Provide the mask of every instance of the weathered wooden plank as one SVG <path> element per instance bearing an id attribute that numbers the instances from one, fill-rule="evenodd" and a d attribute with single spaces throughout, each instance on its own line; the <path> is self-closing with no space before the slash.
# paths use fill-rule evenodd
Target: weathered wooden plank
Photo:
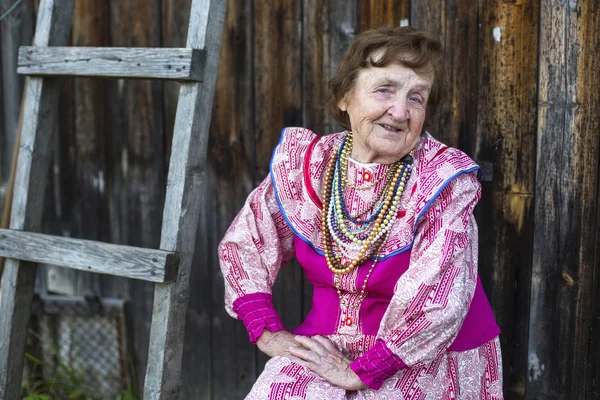
<path id="1" fill-rule="evenodd" d="M 0 183 L 0 192 L 0 207 L 3 207 L 4 205 L 5 194 L 6 188 L 4 187 L 5 183 L 9 177 L 3 172 L 6 167 L 4 165 L 5 160 L 10 154 L 5 145 L 5 129 L 4 124 L 0 124 L 0 142 L 3 146 L 0 150 L 0 177 L 2 180 Z M 2 63 L 0 63 L 0 120 L 4 121 L 5 119 L 3 115 L 4 111 L 3 100 L 3 84 Z M 0 267 L 0 277 L 2 276 L 1 271 L 4 267 Z M 1 42 L 1 32 L 0 30 L 0 44 Z M 2 262 L 0 260 L 0 265 Z"/>
<path id="2" fill-rule="evenodd" d="M 280 137 L 281 128 L 288 126 L 302 126 L 302 6 L 301 2 L 290 0 L 278 0 L 270 3 L 255 4 L 254 15 L 254 54 L 255 76 L 255 102 L 261 106 L 256 108 L 255 116 L 256 142 L 256 184 L 267 176 L 272 152 Z M 302 310 L 303 280 L 301 271 L 297 265 L 291 264 L 281 269 L 272 291 L 275 307 L 279 313 L 286 328 L 291 329 L 299 325 L 302 318 Z M 258 356 L 260 370 L 269 357 L 259 351 Z M 288 301 L 293 297 L 297 302 Z"/>
<path id="3" fill-rule="evenodd" d="M 303 5 L 303 45 L 302 49 L 303 71 L 303 83 L 302 87 L 303 93 L 302 101 L 303 117 L 303 126 L 320 135 L 331 133 L 326 131 L 328 112 L 328 94 L 327 90 L 330 70 L 330 55 L 329 55 L 331 39 L 329 21 L 329 16 L 331 12 L 329 1 L 325 0 L 306 0 Z M 312 305 L 313 287 L 306 277 L 302 275 L 302 316 L 306 316 Z M 293 268 L 299 268 L 295 264 Z"/>
<path id="4" fill-rule="evenodd" d="M 303 83 L 302 87 L 303 93 L 303 126 L 312 130 L 316 133 L 322 135 L 329 133 L 325 131 L 325 125 L 328 112 L 327 101 L 327 88 L 330 72 L 330 61 L 329 48 L 331 41 L 329 21 L 330 11 L 328 0 L 306 0 L 303 6 L 303 45 L 302 50 L 303 58 Z"/>
<path id="5" fill-rule="evenodd" d="M 253 171 L 255 163 L 254 144 L 255 140 L 254 123 L 253 79 L 252 26 L 252 3 L 244 0 L 230 0 L 227 4 L 227 9 L 210 131 L 205 206 L 201 211 L 196 251 L 190 283 L 195 290 L 191 293 L 188 315 L 191 325 L 186 333 L 194 335 L 184 356 L 184 364 L 195 358 L 195 367 L 208 381 L 191 382 L 198 375 L 194 372 L 188 375 L 188 384 L 184 390 L 190 398 L 206 399 L 231 398 L 244 398 L 255 380 L 257 368 L 256 348 L 249 343 L 248 335 L 242 323 L 230 317 L 223 307 L 224 287 L 216 250 L 218 243 L 241 207 L 248 193 L 254 188 Z M 207 359 L 202 356 L 210 348 Z"/>
<path id="6" fill-rule="evenodd" d="M 185 46 L 188 30 L 190 10 L 192 0 L 161 0 L 161 15 L 160 22 L 162 45 L 164 47 L 175 47 L 180 48 Z M 170 154 L 170 148 L 179 94 L 180 83 L 176 81 L 165 81 L 163 87 L 164 87 L 163 96 L 164 105 L 163 109 L 165 125 L 165 138 L 166 154 Z"/>
<path id="7" fill-rule="evenodd" d="M 492 165 L 495 174 L 493 183 L 484 183 L 482 201 L 476 212 L 481 234 L 479 271 L 503 333 L 501 340 L 504 348 L 505 376 L 505 395 L 509 398 L 523 398 L 525 394 L 527 360 L 525 351 L 527 339 L 528 309 L 517 304 L 527 304 L 529 297 L 530 267 L 532 234 L 534 169 L 533 159 L 535 134 L 536 58 L 530 56 L 537 53 L 537 33 L 538 7 L 535 1 L 514 3 L 498 2 L 453 1 L 436 8 L 413 2 L 413 24 L 441 35 L 446 51 L 446 75 L 448 90 L 435 118 L 425 127 L 435 136 L 447 144 L 459 147 L 477 160 Z"/>
<path id="8" fill-rule="evenodd" d="M 426 123 L 425 128 L 437 138 L 446 144 L 457 147 L 473 156 L 476 140 L 478 59 L 477 55 L 478 43 L 478 17 L 476 0 L 446 2 L 442 9 L 437 12 L 429 12 L 419 15 L 418 26 L 438 34 L 446 51 L 445 69 L 443 78 L 446 85 L 446 91 L 435 115 Z M 433 21 L 429 18 L 440 18 Z"/>
<path id="9" fill-rule="evenodd" d="M 50 76 L 57 75 L 99 77 L 161 79 L 202 81 L 204 51 L 197 49 L 173 48 L 133 48 L 111 47 L 43 47 L 22 46 L 19 50 L 18 69 L 19 74 L 39 76 Z"/>
<path id="10" fill-rule="evenodd" d="M 121 245 L 28 232 L 0 229 L 0 256 L 38 263 L 43 263 L 97 273 L 114 275 L 154 282 L 170 282 L 176 277 L 178 262 L 177 254 L 172 252 Z"/>
<path id="11" fill-rule="evenodd" d="M 359 11 L 358 15 L 359 21 L 359 27 L 361 32 L 369 29 L 373 29 L 385 26 L 389 27 L 404 26 L 410 25 L 410 0 L 359 0 Z"/>
<path id="12" fill-rule="evenodd" d="M 226 4 L 226 0 L 194 0 L 191 7 L 189 28 L 186 47 L 207 50 L 207 61 L 203 83 L 185 83 L 181 86 L 172 145 L 160 247 L 180 253 L 180 267 L 177 281 L 172 284 L 156 284 L 152 324 L 150 335 L 150 349 L 144 394 L 144 399 L 176 399 L 179 395 L 185 319 L 189 296 L 189 277 L 199 216 L 202 203 L 203 186 L 207 144 L 214 90 L 220 55 L 220 48 Z"/>
<path id="13" fill-rule="evenodd" d="M 302 122 L 302 67 L 301 61 L 302 41 L 301 32 L 302 14 L 301 3 L 293 0 L 277 0 L 270 3 L 260 3 L 255 5 L 254 14 L 254 53 L 256 102 L 261 105 L 256 108 L 255 126 L 257 137 L 256 148 L 257 162 L 255 179 L 261 180 L 268 174 L 271 155 L 274 147 L 279 140 L 281 129 L 286 126 L 299 126 Z"/>
<path id="14" fill-rule="evenodd" d="M 470 21 L 469 32 L 479 31 L 478 44 L 472 44 L 467 36 L 457 37 L 455 44 L 466 43 L 473 48 L 460 55 L 452 64 L 457 71 L 464 68 L 464 60 L 479 59 L 477 64 L 469 63 L 468 76 L 456 74 L 451 85 L 457 94 L 459 111 L 463 118 L 449 120 L 448 125 L 454 130 L 462 130 L 456 138 L 458 146 L 466 143 L 467 150 L 476 149 L 472 154 L 477 161 L 491 165 L 493 172 L 493 182 L 483 182 L 483 196 L 475 213 L 480 227 L 480 274 L 502 332 L 501 339 L 503 351 L 505 398 L 510 399 L 525 399 L 527 372 L 527 349 L 530 286 L 531 282 L 531 249 L 533 237 L 533 201 L 535 177 L 536 98 L 537 92 L 536 57 L 538 45 L 539 6 L 537 1 L 524 1 L 518 4 L 499 1 L 481 1 L 478 6 L 479 18 Z M 461 81 L 469 81 L 462 91 L 459 86 Z M 477 132 L 472 131 L 472 121 L 477 121 Z M 478 80 L 477 84 L 469 82 L 475 75 Z M 476 138 L 475 146 L 468 137 Z M 447 33 L 451 33 L 454 28 L 448 28 Z M 473 112 L 472 102 L 477 103 Z M 466 92 L 469 96 L 462 96 Z"/>
<path id="15" fill-rule="evenodd" d="M 0 66 L 2 85 L 2 102 L 2 128 L 3 134 L 0 141 L 1 177 L 4 182 L 8 180 L 11 166 L 12 150 L 15 145 L 18 128 L 18 122 L 24 85 L 24 78 L 16 73 L 18 48 L 22 45 L 30 45 L 33 37 L 34 14 L 31 0 L 25 0 L 0 22 L 0 47 L 2 51 L 2 57 L 0 57 Z M 6 10 L 14 4 L 14 0 L 0 0 L 0 10 Z"/>
<path id="16" fill-rule="evenodd" d="M 48 192 L 53 200 L 45 203 L 43 233 L 107 242 L 119 243 L 119 239 L 110 237 L 108 197 L 110 199 L 112 164 L 119 164 L 109 158 L 110 135 L 106 134 L 113 131 L 111 124 L 112 118 L 106 118 L 110 102 L 108 95 L 111 88 L 116 87 L 116 81 L 112 80 L 78 78 L 65 80 L 59 107 L 61 114 L 56 135 L 52 170 L 50 181 L 53 186 Z M 110 46 L 110 33 L 108 29 L 109 4 L 102 0 L 90 0 L 83 2 L 75 2 L 71 40 L 70 44 L 74 46 Z M 40 271 L 45 272 L 47 291 L 66 295 L 111 296 L 125 296 L 122 290 L 116 293 L 103 289 L 102 280 L 117 281 L 119 278 L 48 265 Z M 158 247 L 139 245 L 139 247 Z"/>
<path id="17" fill-rule="evenodd" d="M 344 0 L 327 0 L 329 6 L 328 23 L 330 35 L 330 41 L 328 47 L 328 79 L 334 76 L 345 51 L 359 31 L 358 22 L 358 7 L 357 0 L 346 1 Z M 329 133 L 338 132 L 342 130 L 338 123 L 328 114 L 325 127 L 325 133 Z M 310 102 L 310 99 L 305 100 Z"/>
<path id="18" fill-rule="evenodd" d="M 589 335 L 588 358 L 585 368 L 587 369 L 588 377 L 586 385 L 585 394 L 588 398 L 596 399 L 600 398 L 600 382 L 592 377 L 600 377 L 600 281 L 600 268 L 597 267 L 600 265 L 600 213 L 597 211 L 595 224 L 596 230 L 596 241 L 594 259 L 594 264 L 592 280 L 593 284 L 591 296 L 593 300 L 592 317 L 589 325 L 590 329 Z M 600 210 L 600 184 L 596 196 L 597 201 L 596 206 L 596 210 Z M 600 176 L 600 166 L 598 172 Z"/>
<path id="19" fill-rule="evenodd" d="M 211 304 L 211 293 L 214 287 L 207 273 L 205 266 L 216 268 L 211 258 L 215 252 L 215 247 L 208 245 L 216 229 L 212 221 L 208 222 L 214 214 L 211 204 L 211 195 L 207 195 L 202 212 L 210 216 L 201 215 L 196 240 L 196 245 L 190 275 L 190 296 L 185 329 L 184 348 L 182 360 L 182 384 L 180 398 L 185 399 L 213 400 L 211 376 L 212 356 L 206 351 L 212 347 L 211 327 L 213 323 L 212 310 L 216 307 Z M 162 0 L 160 24 L 162 37 L 162 45 L 168 47 L 185 47 L 190 12 L 191 0 Z M 164 140 L 166 148 L 165 154 L 169 154 L 179 93 L 180 82 L 166 81 L 163 86 L 163 109 L 165 125 Z M 215 190 L 210 185 L 213 181 L 208 177 L 205 192 L 214 194 Z M 229 84 L 244 83 L 229 77 Z M 217 107 L 217 93 L 215 92 L 215 103 L 213 110 Z M 236 119 L 236 114 L 230 114 L 230 120 Z M 209 139 L 209 147 L 213 136 L 212 132 Z M 224 63 L 222 59 L 219 68 Z M 222 41 L 226 46 L 227 40 Z M 244 64 L 238 64 L 239 68 Z M 212 124 L 215 118 L 213 114 Z"/>
<path id="20" fill-rule="evenodd" d="M 41 78 L 33 78 L 29 81 L 23 121 L 23 126 L 17 168 L 10 225 L 11 229 L 36 231 L 40 225 L 51 138 L 56 116 L 60 85 L 55 81 L 48 81 Z M 23 366 L 25 342 L 35 278 L 35 265 L 12 259 L 6 263 L 2 279 L 2 288 L 0 296 L 0 335 L 3 339 L 0 343 L 0 398 L 13 399 L 19 396 Z M 34 43 L 37 46 L 62 45 L 66 43 L 70 29 L 73 6 L 73 0 L 62 0 L 59 5 L 52 0 L 46 0 L 40 6 Z"/>
<path id="21" fill-rule="evenodd" d="M 598 308 L 598 298 L 593 295 L 599 284 L 593 280 L 597 274 L 598 264 L 594 257 L 598 227 L 594 226 L 592 216 L 597 215 L 598 178 L 600 146 L 598 108 L 600 101 L 600 59 L 597 52 L 600 47 L 600 4 L 593 0 L 570 2 L 555 0 L 543 0 L 541 6 L 537 159 L 532 289 L 529 329 L 529 368 L 527 396 L 533 398 L 572 399 L 590 398 L 598 379 L 590 365 L 599 361 L 587 358 L 598 353 L 589 347 L 594 341 L 590 336 L 590 323 L 599 316 L 592 313 Z"/>
<path id="22" fill-rule="evenodd" d="M 474 116 L 476 109 L 475 86 L 477 74 L 477 58 L 475 54 L 477 47 L 477 35 L 473 34 L 476 30 L 477 24 L 477 13 L 476 0 L 441 2 L 435 0 L 436 4 L 414 1 L 411 8 L 410 25 L 416 28 L 425 30 L 432 33 L 440 39 L 445 49 L 449 50 L 446 55 L 448 68 L 444 77 L 448 88 L 443 100 L 439 105 L 436 115 L 429 117 L 425 124 L 424 128 L 444 143 L 453 146 L 458 146 L 459 136 L 475 138 L 474 134 L 468 137 L 467 129 L 474 133 L 476 118 L 466 118 Z"/>
<path id="23" fill-rule="evenodd" d="M 111 236 L 115 241 L 148 248 L 159 248 L 162 213 L 164 202 L 168 153 L 165 149 L 170 137 L 166 132 L 162 96 L 163 81 L 143 80 L 118 80 L 109 93 L 111 119 L 110 160 L 103 160 L 100 146 L 94 156 L 101 164 L 87 170 L 90 181 L 102 170 L 107 178 L 107 193 L 110 202 Z M 111 46 L 124 47 L 157 47 L 162 46 L 185 47 L 185 39 L 176 45 L 163 43 L 160 36 L 162 29 L 160 25 L 162 17 L 159 1 L 135 0 L 126 1 L 112 0 L 109 5 Z M 127 280 L 122 290 L 130 298 L 134 328 L 132 335 L 135 345 L 137 377 L 137 387 L 142 388 L 146 369 L 152 312 L 152 301 L 154 294 L 154 284 L 138 280 Z M 104 289 L 119 290 L 114 282 L 108 285 L 103 281 Z M 177 85 L 173 80 L 165 83 Z M 94 192 L 90 190 L 89 197 L 94 196 Z M 98 142 L 103 136 L 98 136 Z"/>
<path id="24" fill-rule="evenodd" d="M 10 217 L 12 205 L 12 201 L 16 176 L 16 170 L 20 139 L 23 122 L 23 115 L 25 99 L 25 92 L 21 99 L 21 106 L 18 123 L 16 139 L 11 155 L 10 172 L 8 180 L 6 184 L 4 196 L 4 201 L 2 205 L 2 213 L 0 223 L 0 228 L 8 228 L 10 224 Z M 4 269 L 5 259 L 0 257 L 0 280 Z M 24 90 L 26 91 L 28 82 L 26 81 Z"/>
<path id="25" fill-rule="evenodd" d="M 126 301 L 122 299 L 110 298 L 106 298 L 89 300 L 81 296 L 43 295 L 42 295 L 36 298 L 36 303 L 32 310 L 32 314 L 43 315 L 66 315 L 89 316 L 100 315 L 111 318 L 123 318 Z"/>
<path id="26" fill-rule="evenodd" d="M 436 35 L 440 38 L 445 38 L 446 18 L 446 1 L 442 0 L 434 0 L 426 1 L 411 0 L 410 13 L 410 26 L 417 28 L 426 30 Z"/>

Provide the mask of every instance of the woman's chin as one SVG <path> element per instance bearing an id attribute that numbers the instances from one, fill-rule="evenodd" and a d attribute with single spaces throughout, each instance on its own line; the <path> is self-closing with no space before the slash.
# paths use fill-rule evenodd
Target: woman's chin
<path id="1" fill-rule="evenodd" d="M 373 138 L 373 145 L 379 148 L 385 148 L 396 147 L 398 143 L 405 141 L 408 136 L 407 132 L 402 130 L 398 131 L 380 128 L 376 134 Z"/>
<path id="2" fill-rule="evenodd" d="M 408 152 L 403 149 L 395 149 L 389 146 L 385 147 L 381 147 L 373 148 L 373 155 L 371 159 L 371 162 L 383 164 L 390 164 L 395 162 L 399 160 L 407 154 Z"/>

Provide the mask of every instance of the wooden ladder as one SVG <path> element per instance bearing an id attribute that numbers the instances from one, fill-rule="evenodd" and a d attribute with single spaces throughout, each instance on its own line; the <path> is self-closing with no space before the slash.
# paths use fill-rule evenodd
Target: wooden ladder
<path id="1" fill-rule="evenodd" d="M 155 288 L 148 361 L 144 389 L 144 399 L 176 399 L 179 393 L 185 317 L 189 295 L 189 276 L 202 197 L 208 135 L 215 83 L 218 67 L 226 0 L 192 0 L 186 48 L 114 48 L 56 47 L 66 45 L 71 28 L 74 0 L 41 0 L 34 39 L 34 46 L 19 48 L 18 72 L 30 76 L 27 89 L 10 224 L 10 229 L 0 229 L 0 256 L 7 258 L 2 281 L 0 304 L 0 400 L 19 400 L 24 360 L 24 352 L 34 287 L 36 263 L 43 263 L 99 273 L 115 275 L 155 282 Z M 169 79 L 182 81 L 178 101 L 168 176 L 159 250 L 139 248 L 35 233 L 40 229 L 46 181 L 61 84 L 54 76 L 83 76 L 129 78 Z"/>

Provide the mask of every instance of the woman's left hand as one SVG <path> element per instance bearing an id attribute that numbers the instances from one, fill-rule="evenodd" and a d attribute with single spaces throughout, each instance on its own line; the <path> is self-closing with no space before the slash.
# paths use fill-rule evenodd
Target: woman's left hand
<path id="1" fill-rule="evenodd" d="M 296 341 L 302 346 L 292 346 L 288 349 L 295 362 L 306 367 L 311 371 L 317 374 L 332 384 L 346 390 L 356 390 L 363 389 L 367 387 L 350 367 L 351 361 L 346 357 L 337 348 L 330 340 L 322 336 L 317 335 L 312 337 L 296 336 Z"/>

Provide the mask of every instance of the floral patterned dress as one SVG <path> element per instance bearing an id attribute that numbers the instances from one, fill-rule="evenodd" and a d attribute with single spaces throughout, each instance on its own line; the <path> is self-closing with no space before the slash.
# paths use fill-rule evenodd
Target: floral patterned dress
<path id="1" fill-rule="evenodd" d="M 285 357 L 272 357 L 246 399 L 502 399 L 502 366 L 498 329 L 477 273 L 477 229 L 473 210 L 482 192 L 477 178 L 478 166 L 467 156 L 458 150 L 444 145 L 425 132 L 413 152 L 413 168 L 401 200 L 401 205 L 389 237 L 379 252 L 376 265 L 366 282 L 366 298 L 359 294 L 372 263 L 367 262 L 340 278 L 339 286 L 344 302 L 340 302 L 334 283 L 334 275 L 327 267 L 322 247 L 321 216 L 323 179 L 327 163 L 336 153 L 346 133 L 318 136 L 304 128 L 286 128 L 273 154 L 270 174 L 250 195 L 219 246 L 219 258 L 225 281 L 225 307 L 232 316 L 243 321 L 254 344 L 264 329 L 276 331 L 285 329 L 272 303 L 271 289 L 280 267 L 296 256 L 314 287 L 312 308 L 304 322 L 291 332 L 301 335 L 325 335 L 352 361 L 351 367 L 369 389 L 346 392 Z M 365 164 L 350 160 L 346 179 L 351 183 L 343 195 L 350 215 L 357 215 L 368 209 L 382 189 L 389 165 Z"/>

